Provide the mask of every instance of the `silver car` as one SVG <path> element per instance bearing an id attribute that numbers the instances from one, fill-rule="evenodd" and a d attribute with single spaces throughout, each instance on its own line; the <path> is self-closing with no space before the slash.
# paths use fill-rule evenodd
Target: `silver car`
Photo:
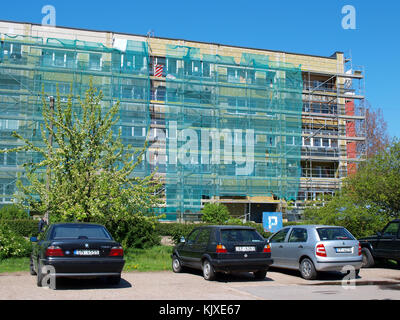
<path id="1" fill-rule="evenodd" d="M 294 226 L 286 227 L 274 234 L 268 239 L 271 246 L 271 257 L 273 261 L 272 267 L 276 267 L 299 270 L 303 278 L 309 280 L 316 279 L 318 271 L 342 271 L 344 266 L 352 266 L 348 269 L 354 268 L 357 276 L 362 264 L 361 246 L 351 233 L 346 228 L 335 226 L 307 225 Z"/>

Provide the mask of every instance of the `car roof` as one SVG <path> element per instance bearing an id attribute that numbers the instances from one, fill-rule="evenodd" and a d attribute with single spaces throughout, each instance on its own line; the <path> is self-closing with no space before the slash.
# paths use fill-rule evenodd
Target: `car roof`
<path id="1" fill-rule="evenodd" d="M 209 225 L 205 226 L 201 226 L 198 228 L 203 227 L 208 228 L 225 229 L 255 229 L 255 227 L 248 226 L 234 225 Z"/>
<path id="2" fill-rule="evenodd" d="M 72 222 L 74 223 L 68 222 L 64 223 L 54 223 L 50 225 L 55 226 L 65 226 L 63 225 L 68 226 L 66 225 L 71 226 L 79 226 L 86 225 L 99 226 L 103 227 L 103 225 L 94 223 L 77 222 Z"/>
<path id="3" fill-rule="evenodd" d="M 284 227 L 285 228 L 295 227 L 312 228 L 346 228 L 342 226 L 323 225 L 292 225 Z"/>

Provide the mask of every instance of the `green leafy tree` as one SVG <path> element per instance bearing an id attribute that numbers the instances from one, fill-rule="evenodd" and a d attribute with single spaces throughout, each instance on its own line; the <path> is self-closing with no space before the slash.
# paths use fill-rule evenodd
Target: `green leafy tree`
<path id="1" fill-rule="evenodd" d="M 399 217 L 400 213 L 400 141 L 394 140 L 388 147 L 379 152 L 373 157 L 361 164 L 357 173 L 347 179 L 344 189 L 347 194 L 357 203 L 363 203 L 372 207 L 378 207 L 393 218 Z"/>
<path id="2" fill-rule="evenodd" d="M 309 204 L 306 208 L 304 214 L 305 219 L 310 223 L 325 225 L 343 226 L 351 232 L 357 238 L 373 234 L 377 231 L 382 229 L 389 220 L 389 217 L 381 208 L 354 202 L 354 199 L 345 192 L 341 192 L 330 199 L 324 199 L 325 203 L 324 205 L 321 201 L 315 201 Z"/>
<path id="3" fill-rule="evenodd" d="M 103 94 L 95 89 L 91 83 L 83 100 L 78 97 L 78 107 L 74 106 L 72 93 L 66 103 L 62 103 L 58 92 L 54 110 L 48 106 L 43 94 L 43 116 L 44 124 L 41 128 L 42 144 L 34 144 L 28 139 L 14 132 L 14 136 L 25 144 L 20 147 L 8 150 L 6 152 L 36 152 L 44 159 L 39 163 L 25 163 L 26 177 L 29 183 L 24 183 L 19 179 L 17 185 L 19 203 L 41 214 L 49 212 L 51 221 L 69 221 L 98 222 L 115 226 L 119 222 L 127 223 L 134 218 L 136 224 L 138 216 L 145 225 L 149 224 L 154 228 L 153 223 L 156 218 L 152 210 L 161 203 L 161 185 L 154 172 L 149 176 L 141 178 L 134 175 L 134 169 L 140 162 L 147 145 L 140 150 L 134 150 L 130 145 L 126 146 L 122 143 L 121 130 L 114 132 L 113 127 L 118 123 L 119 101 L 106 110 L 102 105 Z M 48 142 L 51 134 L 54 144 Z"/>
<path id="4" fill-rule="evenodd" d="M 224 205 L 219 203 L 207 203 L 201 211 L 202 215 L 202 221 L 209 223 L 219 224 L 223 224 L 231 218 L 228 208 Z"/>
<path id="5" fill-rule="evenodd" d="M 388 221 L 394 218 L 398 218 L 400 213 L 400 141 L 394 140 L 389 146 L 378 153 L 361 164 L 357 172 L 349 177 L 344 182 L 344 186 L 340 192 L 330 199 L 310 203 L 306 208 L 304 213 L 305 219 L 310 220 L 314 223 L 336 225 L 340 225 L 345 227 L 357 237 L 370 235 L 382 229 Z"/>
<path id="6" fill-rule="evenodd" d="M 23 219 L 27 219 L 28 215 L 26 211 L 17 206 L 12 204 L 13 205 L 6 205 L 0 208 L 0 220 L 10 220 Z"/>

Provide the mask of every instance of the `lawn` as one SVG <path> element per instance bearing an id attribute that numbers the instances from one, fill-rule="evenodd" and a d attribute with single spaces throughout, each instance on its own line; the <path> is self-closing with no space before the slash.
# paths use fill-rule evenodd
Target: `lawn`
<path id="1" fill-rule="evenodd" d="M 170 255 L 172 251 L 172 247 L 168 246 L 156 246 L 149 249 L 127 249 L 125 252 L 125 261 L 124 271 L 154 271 L 171 270 L 171 259 Z M 0 273 L 6 273 L 14 272 L 29 271 L 29 258 L 26 257 L 22 258 L 12 258 L 0 260 Z"/>

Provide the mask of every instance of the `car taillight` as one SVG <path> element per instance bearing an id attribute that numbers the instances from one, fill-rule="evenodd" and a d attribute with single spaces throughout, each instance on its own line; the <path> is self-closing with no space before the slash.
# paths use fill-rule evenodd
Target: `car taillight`
<path id="1" fill-rule="evenodd" d="M 119 247 L 112 247 L 110 251 L 109 256 L 123 256 L 123 249 L 120 245 Z"/>
<path id="2" fill-rule="evenodd" d="M 61 248 L 57 246 L 49 246 L 46 250 L 46 256 L 51 257 L 60 256 L 64 256 L 64 254 Z"/>
<path id="3" fill-rule="evenodd" d="M 318 256 L 325 257 L 327 256 L 326 251 L 326 250 L 323 244 L 319 244 L 318 246 L 317 244 L 316 251 L 316 255 Z"/>
<path id="4" fill-rule="evenodd" d="M 217 245 L 216 249 L 216 253 L 227 253 L 227 250 L 225 246 L 221 244 Z"/>
<path id="5" fill-rule="evenodd" d="M 361 256 L 362 254 L 362 248 L 360 242 L 359 244 L 358 251 L 358 255 Z"/>
<path id="6" fill-rule="evenodd" d="M 271 253 L 271 248 L 269 244 L 268 244 L 264 246 L 263 252 L 266 253 Z"/>

